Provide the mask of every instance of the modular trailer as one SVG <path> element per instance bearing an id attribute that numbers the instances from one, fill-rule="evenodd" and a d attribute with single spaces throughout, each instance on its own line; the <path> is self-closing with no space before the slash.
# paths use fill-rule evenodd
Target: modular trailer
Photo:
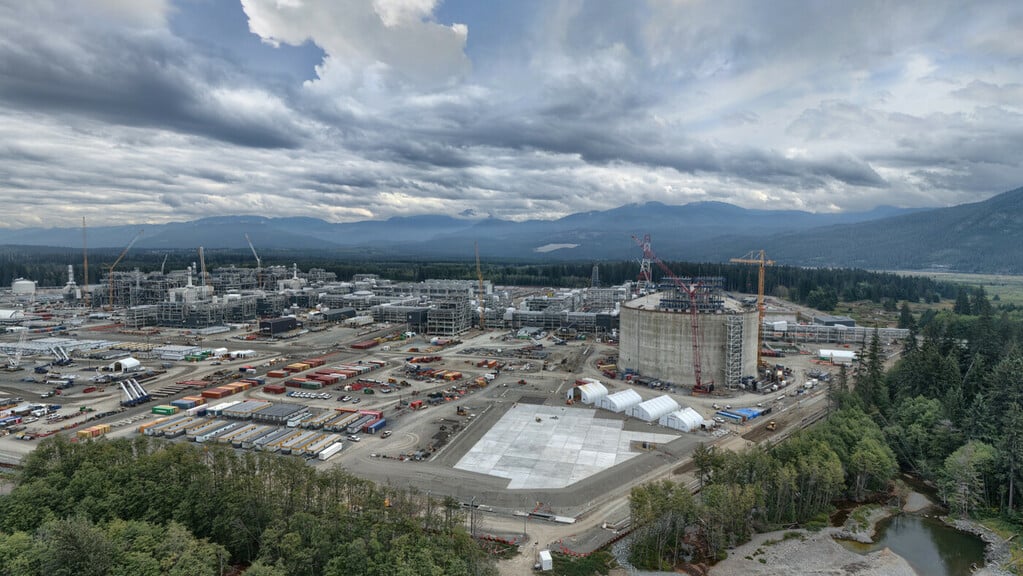
<path id="1" fill-rule="evenodd" d="M 322 461 L 328 460 L 342 450 L 343 446 L 342 442 L 337 442 L 324 449 L 317 454 L 317 458 Z"/>
<path id="2" fill-rule="evenodd" d="M 202 435 L 196 437 L 195 441 L 198 443 L 204 443 L 215 438 L 219 435 L 228 432 L 241 425 L 240 423 L 229 423 Z"/>
<path id="3" fill-rule="evenodd" d="M 270 446 L 279 440 L 293 433 L 295 431 L 284 428 L 286 429 L 278 429 L 255 440 L 253 443 L 256 450 L 266 450 L 270 451 L 274 450 Z"/>
<path id="4" fill-rule="evenodd" d="M 197 437 L 204 435 L 209 432 L 215 430 L 224 425 L 224 423 L 216 420 L 205 420 L 200 423 L 191 427 L 186 430 L 186 437 L 190 440 L 195 441 Z"/>
<path id="5" fill-rule="evenodd" d="M 365 425 L 377 419 L 378 417 L 374 415 L 364 415 L 355 421 L 347 427 L 346 431 L 350 434 L 354 434 L 360 432 Z"/>
<path id="6" fill-rule="evenodd" d="M 251 424 L 244 424 L 242 426 L 220 435 L 216 439 L 218 443 L 227 444 L 232 443 L 234 438 L 238 437 L 254 430 L 259 425 Z"/>
<path id="7" fill-rule="evenodd" d="M 327 434 L 318 440 L 306 446 L 304 451 L 306 456 L 317 456 L 324 450 L 333 444 L 341 440 L 341 436 L 337 434 Z"/>

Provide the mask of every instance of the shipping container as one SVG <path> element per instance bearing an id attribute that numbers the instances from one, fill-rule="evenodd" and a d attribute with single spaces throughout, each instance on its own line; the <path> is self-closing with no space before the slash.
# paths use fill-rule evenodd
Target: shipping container
<path id="1" fill-rule="evenodd" d="M 380 417 L 379 419 L 368 424 L 364 425 L 363 431 L 368 434 L 375 434 L 385 426 L 386 426 L 386 419 Z"/>
<path id="2" fill-rule="evenodd" d="M 277 378 L 281 378 L 286 377 L 289 373 L 284 370 L 272 370 L 267 372 L 267 377 Z"/>
<path id="3" fill-rule="evenodd" d="M 349 345 L 351 349 L 364 350 L 372 348 L 380 344 L 375 340 L 367 340 L 360 342 Z"/>
<path id="4" fill-rule="evenodd" d="M 172 415 L 176 414 L 180 411 L 179 407 L 175 406 L 167 405 L 157 405 L 152 408 L 152 413 L 160 415 Z"/>
<path id="5" fill-rule="evenodd" d="M 286 386 L 276 385 L 266 385 L 263 389 L 265 393 L 278 394 L 283 394 L 286 390 Z"/>

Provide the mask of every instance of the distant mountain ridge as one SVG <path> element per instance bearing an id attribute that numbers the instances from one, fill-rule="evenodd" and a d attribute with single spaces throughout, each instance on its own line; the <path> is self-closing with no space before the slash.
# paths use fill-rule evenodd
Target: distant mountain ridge
<path id="1" fill-rule="evenodd" d="M 720 202 L 698 202 L 682 205 L 668 205 L 657 202 L 624 205 L 610 210 L 575 213 L 556 220 L 509 221 L 493 218 L 466 218 L 443 215 L 426 215 L 334 224 L 310 217 L 215 216 L 192 221 L 154 225 L 89 227 L 89 248 L 121 248 L 142 228 L 144 232 L 135 245 L 136 249 L 247 249 L 246 233 L 259 250 L 304 250 L 337 251 L 339 255 L 386 258 L 453 259 L 471 258 L 476 241 L 484 257 L 535 261 L 637 259 L 640 253 L 630 236 L 650 233 L 655 251 L 665 260 L 722 262 L 755 249 L 765 249 L 772 260 L 791 265 L 858 267 L 878 269 L 943 269 L 965 271 L 1023 273 L 1023 255 L 1017 250 L 1023 240 L 1023 187 L 980 202 L 938 209 L 906 209 L 884 206 L 863 212 L 819 214 L 795 210 L 755 210 Z M 81 228 L 29 228 L 16 230 L 0 230 L 0 244 L 82 248 Z M 565 246 L 542 253 L 536 249 L 551 245 Z"/>

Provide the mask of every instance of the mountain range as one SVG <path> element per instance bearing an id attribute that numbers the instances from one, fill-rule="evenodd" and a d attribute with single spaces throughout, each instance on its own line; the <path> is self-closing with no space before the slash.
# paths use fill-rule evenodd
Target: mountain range
<path id="1" fill-rule="evenodd" d="M 556 220 L 515 221 L 429 215 L 335 224 L 314 218 L 271 218 L 255 216 L 220 216 L 165 224 L 92 227 L 87 230 L 89 248 L 122 248 L 143 229 L 133 249 L 248 249 L 246 234 L 258 249 L 334 251 L 345 257 L 440 259 L 471 258 L 475 241 L 483 258 L 541 261 L 562 260 L 617 260 L 638 258 L 641 254 L 632 237 L 650 233 L 655 251 L 662 259 L 718 262 L 762 248 L 779 264 L 893 269 L 942 269 L 972 272 L 1023 273 L 1023 256 L 1019 251 L 1023 237 L 1023 187 L 980 202 L 936 209 L 908 209 L 881 207 L 865 212 L 818 214 L 801 211 L 752 210 L 714 201 L 669 206 L 661 203 L 630 204 L 608 210 L 572 214 Z M 81 228 L 28 228 L 0 230 L 0 244 L 82 248 Z"/>

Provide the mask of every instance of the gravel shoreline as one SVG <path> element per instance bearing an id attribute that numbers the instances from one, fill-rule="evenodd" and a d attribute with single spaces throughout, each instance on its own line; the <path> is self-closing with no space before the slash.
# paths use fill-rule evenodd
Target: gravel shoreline
<path id="1" fill-rule="evenodd" d="M 868 515 L 866 526 L 858 526 L 851 520 L 841 527 L 830 527 L 814 532 L 803 529 L 781 531 L 756 535 L 750 542 L 730 551 L 728 558 L 714 566 L 710 572 L 710 576 L 770 576 L 780 574 L 792 576 L 814 576 L 855 574 L 859 576 L 919 576 L 905 559 L 886 548 L 866 555 L 859 554 L 842 546 L 835 538 L 871 543 L 877 522 L 891 515 L 893 511 L 887 508 L 877 508 Z"/>

